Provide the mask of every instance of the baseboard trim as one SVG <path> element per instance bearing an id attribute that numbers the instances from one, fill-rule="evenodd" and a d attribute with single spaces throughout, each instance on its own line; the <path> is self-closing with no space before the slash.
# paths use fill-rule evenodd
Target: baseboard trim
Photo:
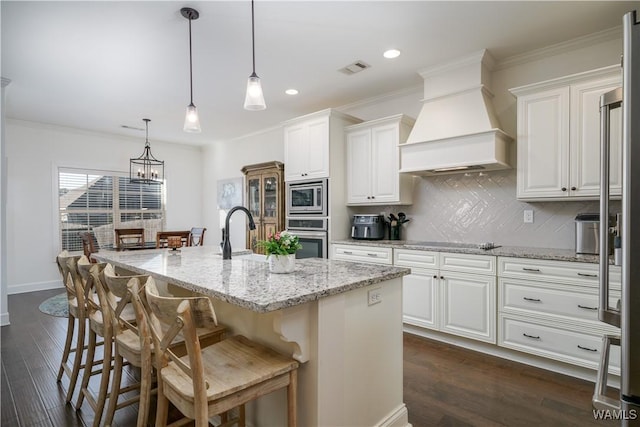
<path id="1" fill-rule="evenodd" d="M 60 279 L 55 281 L 39 282 L 28 283 L 16 285 L 12 285 L 8 286 L 7 291 L 8 295 L 20 294 L 23 293 L 39 291 L 52 289 L 63 288 L 62 282 Z"/>
<path id="2" fill-rule="evenodd" d="M 468 349 L 520 363 L 585 380 L 594 383 L 596 378 L 597 372 L 591 369 L 533 355 L 497 346 L 493 344 L 485 343 L 440 332 L 404 324 L 404 332 L 405 332 Z M 608 374 L 608 382 L 610 386 L 619 388 L 620 382 L 620 377 L 613 374 Z"/>
<path id="3" fill-rule="evenodd" d="M 405 404 L 403 403 L 397 408 L 388 415 L 382 422 L 377 424 L 377 427 L 412 427 L 408 420 L 408 412 Z"/>
<path id="4" fill-rule="evenodd" d="M 0 326 L 5 326 L 10 325 L 10 322 L 9 313 L 7 312 L 5 313 L 0 314 Z"/>

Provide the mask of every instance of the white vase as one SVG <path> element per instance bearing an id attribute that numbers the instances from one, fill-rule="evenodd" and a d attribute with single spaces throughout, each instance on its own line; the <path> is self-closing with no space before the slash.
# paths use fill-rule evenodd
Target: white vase
<path id="1" fill-rule="evenodd" d="M 270 272 L 275 273 L 290 273 L 294 271 L 295 267 L 295 254 L 281 255 L 277 255 L 271 254 L 268 258 L 269 268 Z"/>

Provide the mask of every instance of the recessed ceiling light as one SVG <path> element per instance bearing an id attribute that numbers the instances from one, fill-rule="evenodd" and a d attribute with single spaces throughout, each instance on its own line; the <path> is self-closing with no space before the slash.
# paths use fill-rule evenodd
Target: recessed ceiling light
<path id="1" fill-rule="evenodd" d="M 389 49 L 383 53 L 383 56 L 388 59 L 390 59 L 397 58 L 401 53 L 399 50 L 395 49 Z"/>
<path id="2" fill-rule="evenodd" d="M 284 92 L 288 95 L 297 95 L 299 93 L 298 90 L 294 89 L 288 89 Z"/>

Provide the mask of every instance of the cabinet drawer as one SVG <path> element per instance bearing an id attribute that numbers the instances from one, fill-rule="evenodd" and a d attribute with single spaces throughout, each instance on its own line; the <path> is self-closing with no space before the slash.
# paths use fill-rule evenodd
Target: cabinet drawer
<path id="1" fill-rule="evenodd" d="M 540 282 L 533 282 L 514 279 L 503 278 L 499 280 L 499 289 L 498 302 L 500 311 L 532 315 L 547 315 L 561 317 L 565 320 L 574 320 L 581 321 L 586 320 L 598 322 L 598 292 L 596 288 L 588 288 L 565 285 L 553 285 Z M 615 307 L 620 297 L 620 293 L 612 292 L 610 299 L 610 305 Z M 607 327 L 602 322 L 600 326 Z"/>
<path id="2" fill-rule="evenodd" d="M 498 275 L 501 277 L 508 277 L 556 283 L 574 284 L 584 286 L 593 286 L 597 287 L 599 283 L 599 266 L 596 264 L 572 262 L 544 260 L 521 258 L 512 258 L 498 257 Z M 610 281 L 613 289 L 620 289 L 620 284 L 621 276 L 619 267 L 610 266 Z"/>
<path id="3" fill-rule="evenodd" d="M 439 254 L 437 252 L 403 249 L 394 249 L 394 265 L 399 266 L 432 269 L 438 269 Z"/>
<path id="4" fill-rule="evenodd" d="M 499 345 L 505 347 L 593 369 L 597 369 L 600 357 L 603 333 L 598 332 L 588 333 L 579 329 L 561 326 L 554 324 L 501 315 L 499 330 Z M 612 346 L 610 357 L 610 372 L 619 375 L 620 371 L 620 347 Z"/>
<path id="5" fill-rule="evenodd" d="M 387 248 L 372 246 L 360 246 L 338 245 L 334 245 L 332 259 L 349 261 L 391 265 L 393 260 L 392 255 L 392 248 Z"/>
<path id="6" fill-rule="evenodd" d="M 450 271 L 456 271 L 460 272 L 496 275 L 496 257 L 487 255 L 477 255 L 457 253 L 449 253 L 441 252 L 439 255 L 439 264 L 441 270 Z"/>

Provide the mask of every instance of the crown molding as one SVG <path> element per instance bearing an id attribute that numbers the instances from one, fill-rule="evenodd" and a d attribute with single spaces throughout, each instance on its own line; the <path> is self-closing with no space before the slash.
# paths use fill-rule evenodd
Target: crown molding
<path id="1" fill-rule="evenodd" d="M 85 129 L 55 124 L 31 121 L 7 117 L 5 123 L 28 128 L 53 131 L 64 132 L 79 135 L 93 136 L 103 138 L 107 137 L 116 138 L 122 140 L 132 141 L 138 143 L 145 140 L 143 138 L 111 132 L 104 132 Z M 154 144 L 169 144 L 173 146 L 199 150 L 202 148 L 202 145 L 189 144 L 162 139 L 154 138 L 150 141 Z"/>
<path id="2" fill-rule="evenodd" d="M 424 88 L 424 83 L 420 83 L 419 85 L 409 87 L 395 91 L 390 92 L 380 95 L 360 100 L 334 108 L 342 112 L 347 112 L 352 109 L 360 108 L 371 105 L 409 95 L 418 92 L 423 92 Z"/>
<path id="3" fill-rule="evenodd" d="M 520 65 L 547 57 L 569 52 L 578 49 L 613 40 L 618 39 L 622 37 L 622 26 L 619 26 L 601 31 L 566 41 L 530 51 L 522 54 L 518 54 L 504 59 L 497 62 L 493 70 L 495 71 Z"/>

